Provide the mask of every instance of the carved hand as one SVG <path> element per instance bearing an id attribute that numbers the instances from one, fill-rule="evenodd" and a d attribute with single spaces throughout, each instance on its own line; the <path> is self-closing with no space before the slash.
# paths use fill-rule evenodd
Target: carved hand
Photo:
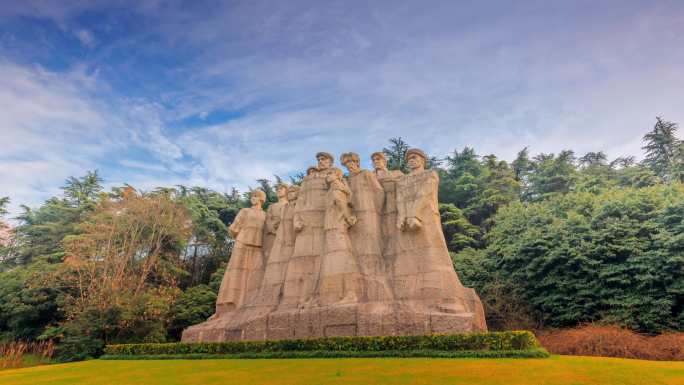
<path id="1" fill-rule="evenodd" d="M 350 227 L 354 226 L 357 222 L 357 217 L 353 215 L 347 218 L 346 217 L 346 221 L 348 225 L 348 227 Z"/>
<path id="2" fill-rule="evenodd" d="M 419 229 L 422 228 L 422 224 L 419 219 L 418 219 L 414 217 L 412 218 L 408 218 L 407 222 L 407 226 L 409 229 L 414 231 Z"/>
<path id="3" fill-rule="evenodd" d="M 399 231 L 403 230 L 404 226 L 405 218 L 398 218 L 397 221 L 396 226 Z"/>
<path id="4" fill-rule="evenodd" d="M 300 232 L 304 227 L 304 222 L 299 220 L 294 222 L 294 229 L 296 232 Z"/>

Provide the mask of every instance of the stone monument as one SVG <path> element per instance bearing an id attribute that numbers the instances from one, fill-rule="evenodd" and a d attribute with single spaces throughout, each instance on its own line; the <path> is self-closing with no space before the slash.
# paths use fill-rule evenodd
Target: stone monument
<path id="1" fill-rule="evenodd" d="M 309 168 L 300 186 L 278 185 L 278 202 L 271 205 L 266 213 L 262 208 L 266 195 L 258 189 L 251 193 L 252 207 L 240 210 L 230 229 L 235 245 L 219 291 L 215 314 L 203 323 L 189 327 L 183 333 L 182 342 L 208 342 L 337 336 L 406 335 L 484 331 L 486 326 L 482 305 L 476 293 L 461 284 L 452 264 L 441 227 L 437 196 L 439 178 L 434 170 L 425 169 L 427 157 L 421 150 L 411 149 L 406 153 L 410 174 L 388 170 L 384 153 L 378 152 L 371 155 L 375 171 L 360 169 L 360 157 L 354 153 L 344 153 L 340 160 L 348 172 L 346 177 L 334 164 L 334 157 L 325 151 L 316 154 L 317 166 Z"/>

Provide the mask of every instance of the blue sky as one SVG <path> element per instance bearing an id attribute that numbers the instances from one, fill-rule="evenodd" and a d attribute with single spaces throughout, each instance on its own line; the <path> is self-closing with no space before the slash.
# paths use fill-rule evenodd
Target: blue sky
<path id="1" fill-rule="evenodd" d="M 0 196 L 10 195 L 14 212 L 20 203 L 34 206 L 57 193 L 65 178 L 98 168 L 109 186 L 129 183 L 142 189 L 178 184 L 207 186 L 222 191 L 254 185 L 255 178 L 294 174 L 312 164 L 315 151 L 356 151 L 364 157 L 386 145 L 389 137 L 402 136 L 411 144 L 439 157 L 464 146 L 510 159 L 525 145 L 534 153 L 572 149 L 581 152 L 604 150 L 609 156 L 640 155 L 640 137 L 652 126 L 656 115 L 682 123 L 684 119 L 684 11 L 683 1 L 358 1 L 23 1 L 0 0 Z"/>

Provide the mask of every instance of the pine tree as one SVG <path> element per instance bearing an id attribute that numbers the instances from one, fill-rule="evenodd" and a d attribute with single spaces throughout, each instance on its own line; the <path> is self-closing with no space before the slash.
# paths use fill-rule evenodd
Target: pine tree
<path id="1" fill-rule="evenodd" d="M 657 121 L 652 131 L 646 134 L 643 139 L 646 144 L 642 147 L 646 152 L 646 156 L 643 163 L 662 179 L 668 181 L 672 179 L 671 171 L 675 164 L 679 145 L 682 142 L 676 138 L 675 134 L 678 128 L 676 123 L 664 120 L 660 117 L 656 117 Z"/>
<path id="2" fill-rule="evenodd" d="M 566 150 L 560 152 L 557 156 L 554 154 L 546 154 L 542 153 L 534 157 L 532 164 L 532 169 L 529 179 L 529 186 L 522 198 L 529 201 L 539 201 L 554 195 L 570 192 L 575 182 L 577 172 L 576 167 L 576 159 L 573 151 Z"/>
<path id="3" fill-rule="evenodd" d="M 607 155 L 602 151 L 597 152 L 589 152 L 584 155 L 578 159 L 580 165 L 586 168 L 604 166 L 608 166 L 607 159 Z"/>
<path id="4" fill-rule="evenodd" d="M 529 157 L 529 151 L 527 146 L 520 151 L 518 153 L 515 160 L 511 163 L 514 173 L 516 180 L 520 182 L 524 182 L 528 173 L 531 169 L 531 163 Z"/>
<path id="5" fill-rule="evenodd" d="M 684 141 L 680 141 L 674 153 L 674 157 L 673 162 L 671 166 L 671 179 L 674 181 L 678 181 L 684 184 Z"/>
<path id="6" fill-rule="evenodd" d="M 449 174 L 452 178 L 457 179 L 467 173 L 473 176 L 478 176 L 481 172 L 481 166 L 479 158 L 474 149 L 466 146 L 461 152 L 454 150 L 452 156 L 446 156 L 446 162 L 449 170 Z"/>
<path id="7" fill-rule="evenodd" d="M 383 148 L 382 152 L 386 155 L 387 159 L 387 163 L 388 169 L 393 170 L 400 170 L 404 172 L 408 172 L 408 167 L 406 163 L 406 153 L 410 147 L 401 137 L 396 138 L 392 138 L 388 141 L 392 144 L 388 147 Z"/>
<path id="8" fill-rule="evenodd" d="M 65 186 L 62 187 L 65 197 L 74 207 L 81 208 L 85 208 L 86 205 L 92 205 L 102 190 L 101 182 L 104 181 L 99 177 L 97 169 L 94 171 L 88 171 L 86 175 L 80 178 L 70 177 L 66 180 Z"/>

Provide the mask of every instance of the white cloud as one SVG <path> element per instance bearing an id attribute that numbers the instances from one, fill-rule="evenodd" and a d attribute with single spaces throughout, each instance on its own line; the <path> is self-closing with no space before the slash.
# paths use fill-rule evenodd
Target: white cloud
<path id="1" fill-rule="evenodd" d="M 95 38 L 91 32 L 85 29 L 79 29 L 74 33 L 77 38 L 81 43 L 82 44 L 87 47 L 91 47 L 95 45 Z"/>
<path id="2" fill-rule="evenodd" d="M 17 214 L 20 203 L 35 206 L 50 196 L 59 193 L 59 187 L 68 176 L 84 175 L 85 171 L 101 168 L 104 163 L 125 153 L 134 144 L 163 159 L 174 160 L 180 156 L 180 150 L 164 136 L 157 110 L 143 105 L 112 101 L 106 104 L 90 91 L 100 89 L 96 78 L 85 75 L 82 67 L 76 65 L 72 72 L 59 74 L 37 67 L 27 67 L 6 61 L 0 61 L 0 157 L 0 196 L 11 196 L 11 214 Z M 157 164 L 142 171 L 156 173 L 168 168 Z"/>
<path id="3" fill-rule="evenodd" d="M 97 106 L 83 98 L 72 81 L 37 68 L 24 68 L 8 62 L 0 62 L 0 167 L 0 195 L 9 195 L 12 200 L 12 212 L 16 214 L 19 203 L 33 205 L 56 192 L 64 179 L 70 175 L 80 175 L 87 169 L 96 167 L 93 159 L 113 144 L 106 129 L 105 119 Z"/>
<path id="4" fill-rule="evenodd" d="M 578 152 L 605 150 L 611 156 L 640 153 L 640 138 L 652 125 L 656 114 L 684 124 L 682 99 L 684 50 L 684 9 L 675 3 L 646 6 L 630 3 L 616 7 L 598 3 L 587 8 L 569 3 L 552 5 L 480 6 L 438 2 L 431 6 L 375 2 L 370 5 L 303 3 L 223 3 L 190 11 L 176 5 L 147 2 L 131 11 L 144 20 L 139 35 L 124 38 L 137 55 L 169 53 L 179 63 L 160 68 L 171 87 L 152 77 L 140 88 L 112 90 L 98 68 L 108 68 L 124 78 L 136 69 L 104 54 L 88 65 L 73 65 L 66 75 L 0 62 L 0 104 L 10 106 L 0 113 L 1 166 L 12 164 L 17 172 L 0 174 L 0 182 L 14 185 L 20 202 L 37 202 L 32 178 L 22 176 L 25 169 L 43 186 L 58 186 L 63 178 L 95 167 L 107 158 L 122 166 L 105 175 L 115 183 L 126 182 L 146 189 L 169 184 L 203 185 L 225 191 L 254 184 L 254 179 L 296 173 L 312 163 L 315 151 L 357 151 L 364 157 L 386 145 L 389 137 L 402 136 L 410 143 L 440 157 L 467 144 L 482 154 L 494 153 L 510 160 L 521 147 L 530 146 L 531 152 L 556 152 L 570 147 Z M 85 31 L 83 45 L 93 44 L 92 28 L 84 29 L 71 19 L 84 5 L 39 8 L 29 1 L 27 7 L 3 12 L 23 15 L 36 12 L 63 25 L 66 31 Z M 208 120 L 215 110 L 244 112 L 242 117 L 208 127 L 192 128 L 169 125 L 190 116 Z M 122 154 L 131 145 L 151 157 L 150 161 L 131 160 Z M 117 95 L 135 91 L 152 89 L 146 97 L 121 98 Z M 152 48 L 134 44 L 141 35 L 160 43 Z M 97 50 L 108 44 L 98 34 Z"/>

